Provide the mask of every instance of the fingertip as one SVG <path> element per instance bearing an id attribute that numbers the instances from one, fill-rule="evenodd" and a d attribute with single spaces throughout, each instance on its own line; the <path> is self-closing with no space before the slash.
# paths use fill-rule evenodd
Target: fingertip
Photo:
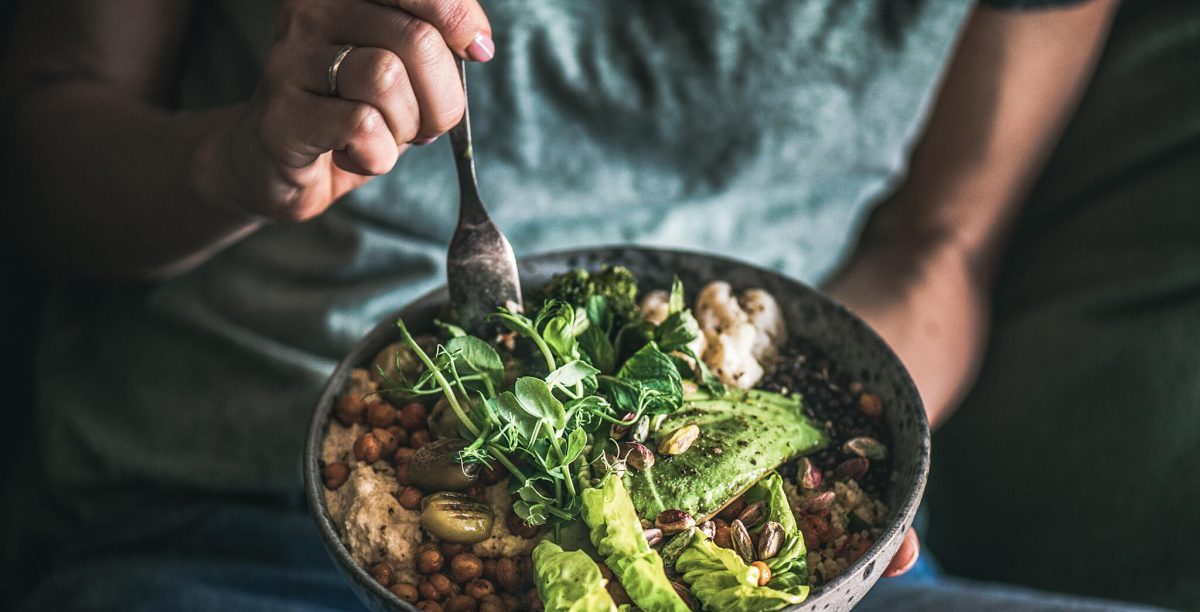
<path id="1" fill-rule="evenodd" d="M 468 58 L 481 63 L 490 61 L 495 55 L 495 44 L 489 33 L 483 32 L 479 32 L 474 37 L 471 43 L 467 46 L 465 51 Z"/>
<path id="2" fill-rule="evenodd" d="M 897 577 L 906 573 L 914 566 L 919 557 L 920 549 L 919 541 L 915 532 L 910 529 L 906 534 L 904 539 L 896 555 L 882 575 L 885 578 Z"/>

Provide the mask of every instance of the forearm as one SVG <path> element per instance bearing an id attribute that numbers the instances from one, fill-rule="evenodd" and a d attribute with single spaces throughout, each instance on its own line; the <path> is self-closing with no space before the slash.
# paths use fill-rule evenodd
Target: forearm
<path id="1" fill-rule="evenodd" d="M 162 278 L 192 266 L 255 228 L 258 222 L 225 199 L 221 186 L 231 169 L 218 166 L 229 156 L 217 155 L 225 133 L 241 111 L 236 107 L 191 114 L 176 114 L 109 92 L 110 85 L 77 77 L 31 87 L 8 111 L 5 143 L 21 143 L 21 149 L 7 151 L 8 183 L 19 191 L 5 208 L 5 224 L 12 238 L 50 268 L 100 277 L 139 279 Z"/>
<path id="2" fill-rule="evenodd" d="M 911 371 L 935 425 L 945 418 L 972 384 L 986 341 L 991 286 L 1006 236 L 1019 207 L 1074 108 L 1101 49 L 1115 2 L 1100 0 L 1065 9 L 1028 12 L 1008 12 L 979 7 L 967 25 L 925 133 L 913 154 L 908 180 L 874 213 L 852 258 L 830 284 L 829 291 L 869 321 L 894 348 Z"/>

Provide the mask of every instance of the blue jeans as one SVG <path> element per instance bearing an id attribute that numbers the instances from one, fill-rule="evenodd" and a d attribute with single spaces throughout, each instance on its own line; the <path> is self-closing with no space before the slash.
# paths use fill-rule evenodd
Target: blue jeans
<path id="1" fill-rule="evenodd" d="M 312 520 L 303 509 L 243 504 L 218 504 L 193 508 L 155 528 L 153 534 L 59 563 L 33 590 L 18 609 L 24 611 L 171 611 L 188 610 L 226 612 L 231 610 L 312 612 L 363 609 L 323 548 Z M 938 576 L 935 568 L 928 560 L 904 578 L 881 581 L 860 607 L 864 610 L 1122 610 L 1134 608 L 1113 603 L 1056 596 L 1019 589 L 959 581 Z"/>

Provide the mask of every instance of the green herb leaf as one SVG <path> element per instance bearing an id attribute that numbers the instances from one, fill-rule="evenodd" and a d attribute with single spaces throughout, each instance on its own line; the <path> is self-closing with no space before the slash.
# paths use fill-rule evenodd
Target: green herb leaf
<path id="1" fill-rule="evenodd" d="M 466 373 L 475 373 L 485 376 L 491 384 L 491 389 L 497 389 L 502 385 L 504 377 L 504 365 L 499 355 L 491 345 L 476 337 L 467 335 L 450 338 L 446 345 L 446 349 L 454 358 L 460 376 Z"/>
<path id="2" fill-rule="evenodd" d="M 673 280 L 668 306 L 668 314 L 673 315 L 685 311 L 685 298 L 683 285 L 680 279 L 676 276 Z"/>
<path id="3" fill-rule="evenodd" d="M 466 331 L 462 327 L 436 319 L 434 321 L 434 325 L 447 333 L 452 338 L 462 337 L 468 335 Z"/>
<path id="4" fill-rule="evenodd" d="M 514 385 L 514 392 L 521 407 L 525 412 L 542 420 L 557 432 L 563 429 L 565 425 L 565 411 L 563 405 L 551 392 L 545 380 L 534 377 L 520 377 Z"/>
<path id="5" fill-rule="evenodd" d="M 661 350 L 668 353 L 685 347 L 699 336 L 701 332 L 698 322 L 689 310 L 681 310 L 670 315 L 655 330 L 655 339 Z"/>
<path id="6" fill-rule="evenodd" d="M 673 361 L 657 347 L 656 343 L 650 342 L 628 359 L 617 373 L 616 378 L 647 392 L 641 401 L 647 401 L 646 411 L 650 413 L 661 413 L 672 412 L 682 405 L 682 379 Z"/>
<path id="7" fill-rule="evenodd" d="M 587 436 L 582 428 L 574 428 L 568 436 L 568 443 L 562 465 L 568 465 L 576 460 L 583 450 L 587 441 Z"/>
<path id="8" fill-rule="evenodd" d="M 599 373 L 599 370 L 592 366 L 581 360 L 575 360 L 565 364 L 549 374 L 545 380 L 546 384 L 552 389 L 556 387 L 566 388 L 570 388 Z"/>

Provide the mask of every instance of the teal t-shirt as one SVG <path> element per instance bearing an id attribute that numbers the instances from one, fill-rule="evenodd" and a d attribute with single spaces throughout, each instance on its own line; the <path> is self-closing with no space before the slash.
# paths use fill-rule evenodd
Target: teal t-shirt
<path id="1" fill-rule="evenodd" d="M 970 3 L 925 1 L 757 0 L 746 2 L 651 2 L 505 0 L 485 3 L 498 43 L 494 61 L 469 67 L 480 188 L 493 215 L 520 255 L 569 247 L 621 243 L 685 248 L 728 255 L 816 282 L 846 253 L 868 208 L 898 181 Z M 340 357 L 370 326 L 442 280 L 444 253 L 456 219 L 458 187 L 446 142 L 408 150 L 390 174 L 373 181 L 308 223 L 269 225 L 186 275 L 155 286 L 60 285 L 52 292 L 38 365 L 38 434 L 46 480 L 67 499 L 86 503 L 86 494 L 117 487 L 215 492 L 280 492 L 297 490 L 303 433 L 320 385 Z M 180 104 L 194 109 L 248 98 L 273 38 L 275 2 L 228 0 L 199 4 Z"/>

